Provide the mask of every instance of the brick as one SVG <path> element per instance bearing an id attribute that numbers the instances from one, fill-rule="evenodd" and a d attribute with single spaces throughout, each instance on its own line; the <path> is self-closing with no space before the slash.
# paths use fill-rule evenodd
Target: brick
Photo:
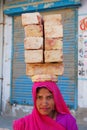
<path id="1" fill-rule="evenodd" d="M 43 62 L 43 50 L 25 50 L 25 63 L 38 63 Z"/>
<path id="2" fill-rule="evenodd" d="M 58 76 L 54 75 L 45 74 L 41 74 L 39 75 L 35 75 L 31 77 L 32 81 L 33 82 L 37 82 L 48 81 L 52 81 L 57 82 L 58 80 Z"/>
<path id="3" fill-rule="evenodd" d="M 29 25 L 24 27 L 25 33 L 25 37 L 43 37 L 43 26 L 41 25 Z"/>
<path id="4" fill-rule="evenodd" d="M 41 64 L 26 64 L 26 75 L 30 76 L 39 75 L 49 74 L 50 75 L 62 75 L 64 71 L 64 64 L 62 63 L 43 63 Z"/>
<path id="5" fill-rule="evenodd" d="M 24 40 L 24 45 L 25 49 L 29 49 L 30 50 L 35 49 L 33 50 L 38 49 L 43 49 L 43 37 L 26 37 Z"/>
<path id="6" fill-rule="evenodd" d="M 45 50 L 51 50 L 62 49 L 63 47 L 63 42 L 61 38 L 45 38 Z"/>
<path id="7" fill-rule="evenodd" d="M 53 14 L 51 15 L 47 15 L 43 16 L 44 22 L 45 27 L 46 26 L 53 25 L 57 25 L 62 24 L 62 18 L 61 14 Z"/>
<path id="8" fill-rule="evenodd" d="M 63 60 L 63 54 L 62 50 L 48 50 L 44 52 L 45 62 L 62 62 Z"/>
<path id="9" fill-rule="evenodd" d="M 34 12 L 36 13 L 25 13 L 21 15 L 22 17 L 22 25 L 25 26 L 31 24 L 42 24 L 42 17 L 39 12 Z"/>
<path id="10" fill-rule="evenodd" d="M 48 25 L 50 26 L 44 26 L 44 33 L 45 37 L 54 38 L 62 38 L 63 36 L 63 27 L 61 23 L 59 26 L 55 25 L 50 25 L 52 26 Z"/>

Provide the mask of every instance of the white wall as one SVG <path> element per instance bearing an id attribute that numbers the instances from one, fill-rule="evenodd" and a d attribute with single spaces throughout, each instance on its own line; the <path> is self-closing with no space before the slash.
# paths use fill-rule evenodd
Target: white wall
<path id="1" fill-rule="evenodd" d="M 10 82 L 11 70 L 11 57 L 12 43 L 12 18 L 7 16 L 5 16 L 5 19 L 4 24 L 5 22 L 4 26 L 5 24 L 4 29 L 4 52 L 3 67 L 3 82 L 2 97 L 2 108 L 3 112 L 6 111 L 7 113 L 8 109 L 10 112 L 10 110 L 11 109 L 7 108 L 7 104 L 10 108 L 9 104 L 10 94 L 10 86 L 11 80 Z"/>
<path id="2" fill-rule="evenodd" d="M 3 76 L 2 72 L 3 66 L 3 1 L 0 1 L 0 112 L 1 114 L 2 106 L 2 86 Z"/>
<path id="3" fill-rule="evenodd" d="M 82 6 L 79 8 L 78 13 L 78 106 L 81 107 L 87 108 L 87 0 L 82 0 Z"/>

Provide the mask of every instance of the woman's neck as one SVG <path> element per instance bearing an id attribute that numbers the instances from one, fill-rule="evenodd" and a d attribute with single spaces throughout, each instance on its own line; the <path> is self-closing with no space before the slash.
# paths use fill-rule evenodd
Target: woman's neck
<path id="1" fill-rule="evenodd" d="M 55 110 L 53 111 L 52 112 L 49 116 L 54 120 L 56 120 L 57 112 Z"/>

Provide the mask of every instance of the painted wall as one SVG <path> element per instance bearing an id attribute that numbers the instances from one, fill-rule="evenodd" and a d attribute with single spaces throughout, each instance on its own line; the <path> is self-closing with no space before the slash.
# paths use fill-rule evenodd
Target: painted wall
<path id="1" fill-rule="evenodd" d="M 3 1 L 0 1 L 0 112 L 1 114 L 2 106 L 2 86 L 3 78 L 3 74 L 2 69 L 3 71 L 3 31 L 4 25 L 3 21 L 4 23 L 3 18 L 4 20 L 3 15 Z"/>
<path id="2" fill-rule="evenodd" d="M 12 59 L 11 58 L 12 42 L 12 17 L 8 16 L 5 16 L 4 33 L 4 51 L 3 68 L 3 88 L 2 95 L 3 93 L 2 101 L 2 105 L 3 113 L 13 115 L 15 116 L 15 112 L 17 115 L 19 110 L 20 111 L 20 115 L 31 112 L 32 108 L 33 107 L 22 106 L 18 106 L 20 105 L 15 106 L 15 103 L 12 107 L 9 102 L 10 98 L 11 78 L 11 63 Z M 87 109 L 87 103 L 86 99 L 87 95 L 87 63 L 87 43 L 86 41 L 87 37 L 87 32 L 86 30 L 87 26 L 86 21 L 87 15 L 86 11 L 87 7 L 87 1 L 85 0 L 82 1 L 82 5 L 79 9 L 79 10 L 78 19 L 79 17 L 78 26 L 78 33 L 79 31 L 78 38 L 78 106 L 83 108 L 86 107 Z"/>
<path id="3" fill-rule="evenodd" d="M 7 112 L 11 110 L 8 108 L 12 107 L 9 105 L 10 93 L 10 80 L 11 66 L 11 53 L 12 39 L 12 18 L 7 16 L 5 16 L 5 19 L 4 24 L 5 22 L 4 27 L 4 50 L 3 54 L 4 52 L 3 61 L 3 82 L 2 97 L 2 107 L 3 111 Z"/>
<path id="4" fill-rule="evenodd" d="M 9 115 L 18 116 L 24 116 L 26 114 L 31 112 L 32 108 L 32 106 L 24 106 L 18 105 L 16 106 L 15 104 L 11 105 L 10 102 L 10 98 L 11 82 L 11 75 L 12 71 L 11 67 L 12 59 L 12 51 L 11 53 L 12 49 L 12 17 L 8 16 L 5 15 L 5 16 L 4 20 L 5 18 L 4 24 L 5 22 L 4 27 L 4 50 L 3 54 L 4 52 L 3 63 L 3 82 L 2 97 L 2 114 L 8 115 L 11 116 Z"/>
<path id="5" fill-rule="evenodd" d="M 81 107 L 85 107 L 83 108 L 87 107 L 87 10 L 86 12 L 87 6 L 87 0 L 83 0 L 82 2 L 82 6 L 79 8 L 78 15 L 78 106 Z"/>

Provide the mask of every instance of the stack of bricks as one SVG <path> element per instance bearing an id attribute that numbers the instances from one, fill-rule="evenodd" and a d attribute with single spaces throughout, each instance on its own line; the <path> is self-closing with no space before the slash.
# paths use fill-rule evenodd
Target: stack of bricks
<path id="1" fill-rule="evenodd" d="M 49 80 L 57 82 L 58 78 L 58 75 L 63 75 L 64 70 L 63 59 L 63 38 L 63 31 L 62 18 L 60 14 L 46 15 L 42 17 L 39 12 L 34 12 L 36 13 L 28 13 L 22 14 L 22 24 L 24 28 L 25 34 L 24 44 L 25 52 L 24 50 L 25 55 L 26 71 L 26 76 L 27 74 L 31 78 L 33 82 L 42 81 L 47 81 Z"/>
<path id="2" fill-rule="evenodd" d="M 25 50 L 25 61 L 26 65 L 28 63 L 39 63 L 43 62 L 43 31 L 42 18 L 40 14 L 38 13 L 32 13 L 34 14 L 30 13 L 25 13 L 27 14 L 22 14 L 22 25 L 24 26 L 25 34 L 24 44 Z"/>
<path id="3" fill-rule="evenodd" d="M 62 62 L 63 60 L 62 44 L 63 30 L 62 24 L 61 21 L 62 21 L 61 16 L 60 14 L 55 15 L 57 14 L 53 15 L 50 15 L 44 16 L 44 24 L 45 40 L 45 62 Z"/>

